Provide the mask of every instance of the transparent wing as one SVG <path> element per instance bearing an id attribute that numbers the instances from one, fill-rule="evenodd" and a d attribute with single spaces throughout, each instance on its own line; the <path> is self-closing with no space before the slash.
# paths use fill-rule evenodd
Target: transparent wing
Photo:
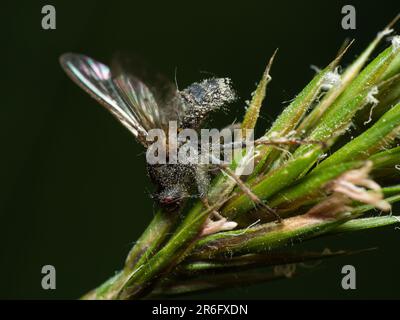
<path id="1" fill-rule="evenodd" d="M 164 115 L 161 111 L 152 93 L 145 84 L 138 79 L 131 75 L 125 74 L 121 74 L 113 80 L 121 96 L 130 107 L 136 118 L 140 120 L 140 122 L 147 131 L 154 128 L 166 129 L 167 119 L 165 119 Z"/>
<path id="2" fill-rule="evenodd" d="M 186 109 L 186 105 L 182 99 L 178 90 L 177 86 L 161 73 L 154 71 L 140 56 L 129 54 L 117 53 L 113 58 L 111 68 L 113 77 L 119 81 L 127 83 L 128 82 L 134 83 L 139 82 L 143 83 L 151 92 L 158 107 L 158 110 L 152 110 L 154 118 L 152 119 L 159 128 L 167 128 L 169 121 L 181 119 L 184 115 Z M 130 86 L 128 83 L 126 87 Z"/>
<path id="3" fill-rule="evenodd" d="M 147 134 L 146 128 L 142 125 L 141 120 L 121 96 L 119 91 L 111 76 L 111 70 L 105 65 L 86 56 L 78 54 L 68 53 L 60 56 L 60 62 L 63 68 L 72 80 L 88 93 L 114 115 L 143 145 L 147 146 L 145 138 Z M 152 94 L 147 90 L 143 90 L 135 93 L 142 101 L 141 95 L 145 95 L 147 100 Z"/>

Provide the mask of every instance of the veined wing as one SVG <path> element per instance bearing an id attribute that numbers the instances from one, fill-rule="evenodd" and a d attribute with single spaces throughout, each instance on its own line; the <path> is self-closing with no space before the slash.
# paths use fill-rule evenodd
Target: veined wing
<path id="1" fill-rule="evenodd" d="M 149 88 L 156 102 L 157 109 L 149 108 L 146 103 L 138 104 L 131 98 L 129 104 L 134 105 L 134 109 L 138 109 L 138 112 L 145 112 L 149 117 L 148 122 L 155 127 L 167 130 L 169 121 L 176 120 L 179 127 L 184 128 L 200 129 L 209 114 L 231 103 L 237 99 L 236 94 L 231 85 L 231 80 L 227 78 L 216 78 L 206 79 L 200 82 L 192 84 L 182 91 L 178 90 L 177 85 L 168 80 L 165 76 L 151 69 L 141 58 L 134 55 L 124 55 L 120 53 L 114 56 L 111 66 L 112 74 L 118 81 L 118 86 L 121 91 L 121 95 L 126 98 L 139 90 L 132 90 L 137 82 Z"/>
<path id="2" fill-rule="evenodd" d="M 138 79 L 131 75 L 125 74 L 121 74 L 113 79 L 113 80 L 120 95 L 124 101 L 130 108 L 136 119 L 139 119 L 141 124 L 146 131 L 156 128 L 165 129 L 165 123 L 157 103 L 152 93 L 145 84 Z"/>
<path id="3" fill-rule="evenodd" d="M 146 111 L 144 112 L 150 116 L 150 124 L 155 128 L 159 128 L 167 130 L 169 121 L 179 121 L 185 114 L 186 105 L 183 101 L 176 85 L 161 73 L 155 71 L 141 58 L 136 55 L 117 53 L 113 58 L 111 66 L 112 76 L 118 84 L 118 88 L 126 99 L 132 92 L 131 87 L 135 88 L 139 84 L 149 89 L 156 103 L 145 106 L 146 104 L 139 105 L 143 110 L 138 110 L 138 112 Z M 157 108 L 150 108 L 155 105 Z"/>
<path id="4" fill-rule="evenodd" d="M 68 53 L 60 56 L 60 62 L 63 68 L 72 80 L 88 93 L 114 115 L 144 146 L 147 146 L 146 141 L 147 132 L 141 123 L 140 120 L 132 109 L 121 96 L 112 78 L 110 69 L 105 65 L 86 56 L 78 54 Z M 135 93 L 140 99 L 145 90 Z M 147 98 L 152 93 L 145 93 Z"/>

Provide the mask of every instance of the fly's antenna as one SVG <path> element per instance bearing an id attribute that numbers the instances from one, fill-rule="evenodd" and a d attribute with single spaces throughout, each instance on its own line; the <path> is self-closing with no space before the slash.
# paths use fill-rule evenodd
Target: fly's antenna
<path id="1" fill-rule="evenodd" d="M 177 90 L 178 92 L 179 90 L 177 79 L 177 67 L 178 69 L 177 65 L 175 68 L 174 75 L 174 79 Z"/>

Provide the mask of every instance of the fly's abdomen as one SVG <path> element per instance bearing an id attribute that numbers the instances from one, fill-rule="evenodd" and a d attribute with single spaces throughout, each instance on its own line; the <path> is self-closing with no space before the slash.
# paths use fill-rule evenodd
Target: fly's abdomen
<path id="1" fill-rule="evenodd" d="M 236 95 L 231 86 L 231 80 L 228 78 L 211 78 L 198 83 L 194 83 L 182 91 L 180 92 L 183 102 L 187 105 L 187 110 L 181 124 L 181 128 L 198 128 L 210 112 L 215 111 L 226 105 L 235 101 Z"/>

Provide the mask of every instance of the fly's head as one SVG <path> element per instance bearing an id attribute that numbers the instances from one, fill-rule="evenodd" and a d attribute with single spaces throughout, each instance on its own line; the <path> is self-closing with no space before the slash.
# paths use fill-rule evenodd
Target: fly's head
<path id="1" fill-rule="evenodd" d="M 177 211 L 182 205 L 184 201 L 188 196 L 185 186 L 177 182 L 177 184 L 162 189 L 154 195 L 154 197 L 158 203 L 160 207 L 164 209 L 169 212 Z"/>
<path id="2" fill-rule="evenodd" d="M 178 210 L 182 205 L 185 200 L 189 197 L 193 182 L 193 168 L 190 166 L 184 165 L 177 163 L 179 164 L 166 164 L 148 165 L 147 169 L 150 177 L 157 189 L 156 193 L 153 196 L 159 206 L 170 212 Z"/>

